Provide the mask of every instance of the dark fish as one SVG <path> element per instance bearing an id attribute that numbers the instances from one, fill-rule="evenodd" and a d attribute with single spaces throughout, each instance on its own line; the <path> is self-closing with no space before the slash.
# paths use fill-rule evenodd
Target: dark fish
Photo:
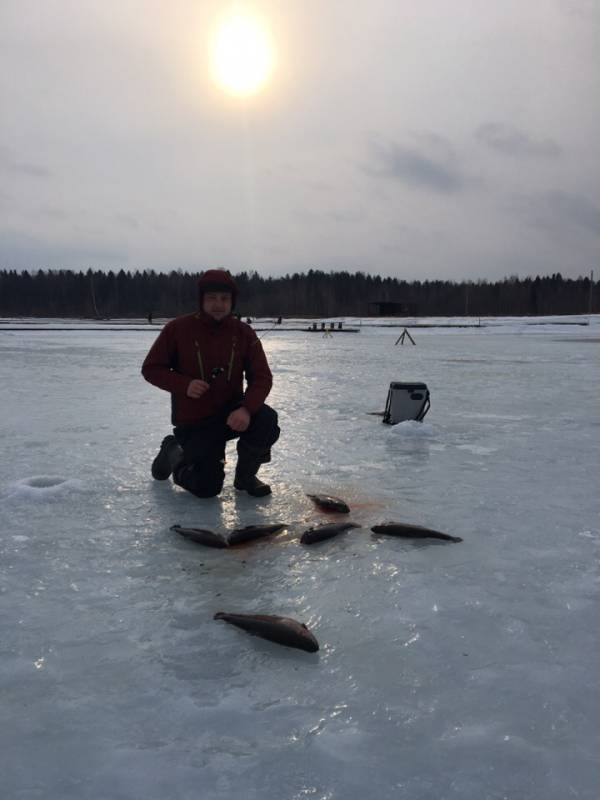
<path id="1" fill-rule="evenodd" d="M 315 652 L 319 650 L 319 645 L 315 637 L 305 625 L 290 618 L 273 615 L 254 615 L 219 612 L 214 615 L 214 620 L 223 620 L 256 636 L 290 647 L 295 647 L 310 652 Z"/>
<path id="2" fill-rule="evenodd" d="M 313 544 L 333 537 L 349 529 L 353 528 L 362 527 L 359 525 L 349 521 L 337 523 L 327 523 L 310 528 L 303 533 L 300 540 L 304 544 Z"/>
<path id="3" fill-rule="evenodd" d="M 226 540 L 221 536 L 207 529 L 191 528 L 186 528 L 178 525 L 174 525 L 169 529 L 190 540 L 203 545 L 216 548 L 226 548 L 228 545 Z"/>
<path id="4" fill-rule="evenodd" d="M 453 536 L 417 525 L 405 523 L 391 522 L 371 527 L 371 531 L 377 534 L 382 534 L 410 538 L 432 538 L 454 542 L 463 542 L 462 538 Z"/>
<path id="5" fill-rule="evenodd" d="M 307 494 L 307 496 L 315 502 L 315 504 L 324 510 L 329 511 L 333 511 L 341 513 L 349 513 L 350 509 L 346 503 L 342 500 L 333 496 L 325 495 Z"/>
<path id="6" fill-rule="evenodd" d="M 227 539 L 228 545 L 235 545 L 261 538 L 278 532 L 285 528 L 285 524 L 277 524 L 266 525 L 251 525 L 236 529 L 231 532 Z"/>

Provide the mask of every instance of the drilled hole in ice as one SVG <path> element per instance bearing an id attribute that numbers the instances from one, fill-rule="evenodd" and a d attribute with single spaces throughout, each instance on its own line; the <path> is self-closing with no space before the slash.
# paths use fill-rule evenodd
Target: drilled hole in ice
<path id="1" fill-rule="evenodd" d="M 62 485 L 60 484 L 66 483 L 66 479 L 61 477 L 45 476 L 35 476 L 22 481 L 22 485 L 28 486 L 32 488 L 38 488 L 42 489 Z"/>

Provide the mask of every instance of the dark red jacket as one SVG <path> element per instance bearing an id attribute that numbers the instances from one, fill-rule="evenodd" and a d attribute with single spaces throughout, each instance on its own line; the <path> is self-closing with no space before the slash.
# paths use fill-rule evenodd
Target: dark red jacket
<path id="1" fill-rule="evenodd" d="M 196 423 L 223 410 L 228 406 L 237 402 L 253 414 L 262 406 L 272 386 L 272 376 L 260 341 L 251 327 L 231 315 L 219 322 L 201 311 L 174 319 L 165 325 L 145 359 L 142 368 L 143 377 L 154 385 L 172 394 L 172 421 L 174 425 L 188 425 Z M 200 399 L 187 398 L 187 387 L 192 379 L 202 379 L 210 383 L 210 388 Z M 222 372 L 211 380 L 211 374 L 215 368 L 223 368 Z M 245 392 L 243 382 L 244 374 L 248 385 Z"/>

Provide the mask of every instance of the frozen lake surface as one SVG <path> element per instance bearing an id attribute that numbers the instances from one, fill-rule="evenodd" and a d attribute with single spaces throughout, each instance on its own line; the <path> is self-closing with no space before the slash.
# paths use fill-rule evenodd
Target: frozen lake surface
<path id="1" fill-rule="evenodd" d="M 258 501 L 233 491 L 234 445 L 229 445 L 226 484 L 222 497 L 203 501 L 150 477 L 150 464 L 169 425 L 169 396 L 142 381 L 139 366 L 154 337 L 148 329 L 119 331 L 1 330 L 0 590 L 2 594 L 0 771 L 3 797 L 52 800 L 232 800 L 364 800 L 530 800 L 597 799 L 600 779 L 600 646 L 598 635 L 600 528 L 600 319 L 587 326 L 528 326 L 526 320 L 497 320 L 493 326 L 470 330 L 411 329 L 417 345 L 394 346 L 399 329 L 372 326 L 344 337 L 270 330 L 262 339 L 276 379 L 268 402 L 279 411 L 282 435 L 261 475 L 272 483 L 273 496 Z M 309 625 L 322 646 L 316 655 L 281 647 L 212 620 L 217 610 L 289 615 Z M 262 521 L 287 523 L 287 529 L 269 541 L 225 551 L 196 546 L 168 530 L 175 523 L 221 531 Z M 433 403 L 425 422 L 388 427 L 367 412 L 382 410 L 390 381 L 427 382 Z M 330 519 L 314 507 L 305 492 L 331 493 L 346 499 L 360 528 L 311 548 L 300 545 L 299 536 L 309 525 Z M 463 537 L 461 544 L 399 540 L 371 535 L 370 525 L 393 519 L 421 524 Z"/>

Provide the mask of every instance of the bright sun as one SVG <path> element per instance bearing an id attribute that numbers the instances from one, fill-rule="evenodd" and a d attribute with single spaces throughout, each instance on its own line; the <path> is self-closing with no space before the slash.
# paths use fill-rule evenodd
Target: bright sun
<path id="1" fill-rule="evenodd" d="M 256 93 L 265 86 L 273 70 L 274 55 L 270 39 L 265 28 L 258 19 L 240 10 L 235 10 L 221 20 L 215 33 L 212 48 L 212 70 L 215 81 L 225 90 L 235 95 L 244 96 Z"/>

